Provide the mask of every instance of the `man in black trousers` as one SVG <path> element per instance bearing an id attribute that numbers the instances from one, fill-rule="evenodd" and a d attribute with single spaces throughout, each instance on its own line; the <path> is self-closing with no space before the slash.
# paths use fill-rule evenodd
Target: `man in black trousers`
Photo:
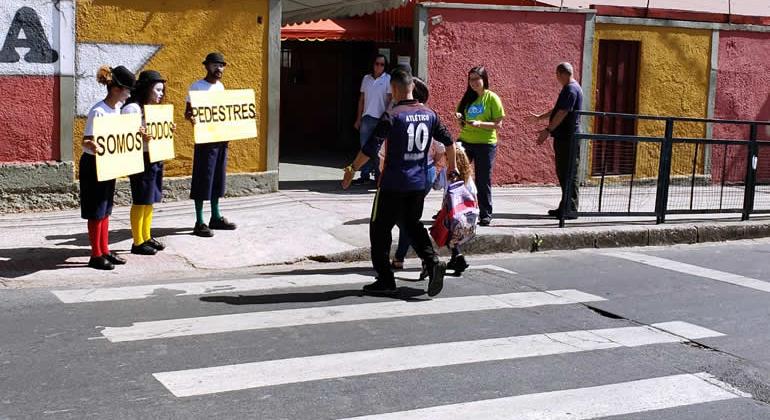
<path id="1" fill-rule="evenodd" d="M 575 158 L 572 173 L 568 173 L 570 169 L 570 162 L 572 137 L 579 129 L 579 117 L 576 112 L 582 110 L 583 96 L 582 88 L 573 77 L 574 72 L 573 67 L 570 63 L 564 62 L 558 65 L 556 69 L 556 76 L 559 82 L 563 86 L 555 105 L 552 110 L 538 114 L 531 114 L 536 119 L 549 119 L 549 124 L 538 133 L 538 140 L 541 144 L 551 135 L 554 139 L 553 146 L 555 154 L 556 170 L 562 192 L 562 197 L 558 208 L 548 211 L 549 215 L 559 217 L 565 200 L 568 200 L 567 212 L 564 219 L 575 219 L 579 200 L 579 187 L 576 174 L 579 163 L 579 146 L 575 152 Z M 570 197 L 566 197 L 566 184 L 571 177 L 572 187 Z"/>
<path id="2" fill-rule="evenodd" d="M 368 139 L 352 164 L 346 167 L 342 184 L 345 189 L 349 187 L 356 171 L 371 158 L 377 156 L 380 146 L 387 139 L 384 168 L 378 181 L 379 185 L 375 198 L 370 223 L 371 259 L 378 278 L 375 282 L 364 287 L 365 293 L 391 295 L 397 292 L 395 280 L 389 257 L 392 240 L 391 231 L 397 223 L 407 230 L 415 250 L 422 260 L 429 277 L 428 296 L 435 296 L 442 290 L 446 264 L 439 260 L 426 230 L 420 221 L 424 205 L 428 151 L 433 138 L 445 145 L 449 174 L 456 174 L 456 167 L 454 143 L 447 129 L 440 121 L 436 113 L 413 98 L 414 80 L 410 73 L 403 69 L 395 69 L 391 75 L 391 87 L 396 105 L 383 114 L 372 136 Z"/>

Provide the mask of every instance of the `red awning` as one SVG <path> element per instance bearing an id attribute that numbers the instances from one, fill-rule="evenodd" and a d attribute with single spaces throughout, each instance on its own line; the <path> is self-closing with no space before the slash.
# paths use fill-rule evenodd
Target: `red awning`
<path id="1" fill-rule="evenodd" d="M 376 38 L 377 34 L 376 27 L 368 19 L 347 19 L 321 20 L 319 21 L 285 25 L 281 30 L 281 40 L 302 40 L 313 41 L 336 40 L 350 41 L 355 40 L 372 40 Z"/>

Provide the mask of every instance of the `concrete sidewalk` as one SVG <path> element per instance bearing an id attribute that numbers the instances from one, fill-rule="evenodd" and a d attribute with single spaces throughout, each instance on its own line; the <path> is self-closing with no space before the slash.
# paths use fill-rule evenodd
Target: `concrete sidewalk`
<path id="1" fill-rule="evenodd" d="M 112 249 L 126 255 L 128 264 L 107 273 L 85 267 L 90 253 L 85 224 L 76 211 L 0 216 L 0 228 L 4 234 L 0 239 L 0 287 L 66 286 L 209 276 L 215 270 L 234 270 L 265 265 L 296 263 L 302 261 L 340 262 L 369 260 L 368 222 L 374 192 L 361 187 L 342 192 L 337 180 L 316 181 L 285 181 L 281 192 L 245 198 L 230 198 L 223 200 L 223 211 L 226 217 L 239 225 L 236 231 L 216 231 L 214 238 L 200 238 L 191 235 L 194 218 L 193 203 L 189 201 L 161 204 L 156 207 L 153 234 L 167 244 L 167 250 L 155 256 L 137 256 L 128 253 L 131 243 L 128 207 L 116 208 L 110 223 L 110 243 Z M 495 218 L 491 227 L 479 227 L 477 238 L 463 249 L 467 255 L 594 247 L 640 246 L 742 239 L 770 236 L 770 219 L 739 222 L 737 215 L 707 215 L 669 220 L 669 224 L 656 226 L 653 218 L 587 218 L 569 222 L 566 228 L 560 229 L 556 220 L 544 214 L 558 202 L 560 193 L 557 187 L 498 188 L 494 189 Z M 432 191 L 426 202 L 424 220 L 427 224 L 440 205 L 441 194 Z"/>

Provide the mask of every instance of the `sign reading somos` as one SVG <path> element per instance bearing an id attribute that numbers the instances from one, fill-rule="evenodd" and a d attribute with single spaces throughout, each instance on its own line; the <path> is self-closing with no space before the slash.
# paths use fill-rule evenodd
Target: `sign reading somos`
<path id="1" fill-rule="evenodd" d="M 150 135 L 152 139 L 148 143 L 149 158 L 150 162 L 156 162 L 175 158 L 173 122 L 174 110 L 173 105 L 145 105 L 144 109 L 145 119 L 146 133 Z"/>
<path id="2" fill-rule="evenodd" d="M 255 93 L 251 88 L 242 90 L 206 91 L 189 91 L 192 114 L 196 121 L 194 128 L 194 136 L 196 144 L 246 139 L 257 137 Z"/>
<path id="3" fill-rule="evenodd" d="M 122 115 L 105 115 L 94 119 L 93 125 L 94 141 L 96 145 L 96 164 L 98 181 L 104 181 L 141 172 L 144 170 L 143 149 L 143 140 L 141 132 L 141 114 L 124 114 Z"/>

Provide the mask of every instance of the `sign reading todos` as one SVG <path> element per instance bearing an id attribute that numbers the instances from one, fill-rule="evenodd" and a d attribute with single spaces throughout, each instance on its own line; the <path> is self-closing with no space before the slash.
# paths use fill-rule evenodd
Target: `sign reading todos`
<path id="1" fill-rule="evenodd" d="M 143 148 L 143 138 L 141 132 L 141 114 L 124 114 L 120 115 L 105 115 L 94 119 L 93 133 L 96 146 L 96 158 L 97 178 L 100 182 L 138 173 L 144 171 Z"/>
<path id="2" fill-rule="evenodd" d="M 152 139 L 148 143 L 149 158 L 150 162 L 156 162 L 175 158 L 174 141 L 174 124 L 173 120 L 174 116 L 174 110 L 173 105 L 145 105 L 144 109 L 145 117 L 146 133 L 150 135 Z"/>
<path id="3" fill-rule="evenodd" d="M 194 137 L 197 144 L 247 139 L 257 137 L 255 93 L 251 88 L 241 90 L 207 91 L 189 91 L 192 114 L 196 121 L 194 128 Z"/>

